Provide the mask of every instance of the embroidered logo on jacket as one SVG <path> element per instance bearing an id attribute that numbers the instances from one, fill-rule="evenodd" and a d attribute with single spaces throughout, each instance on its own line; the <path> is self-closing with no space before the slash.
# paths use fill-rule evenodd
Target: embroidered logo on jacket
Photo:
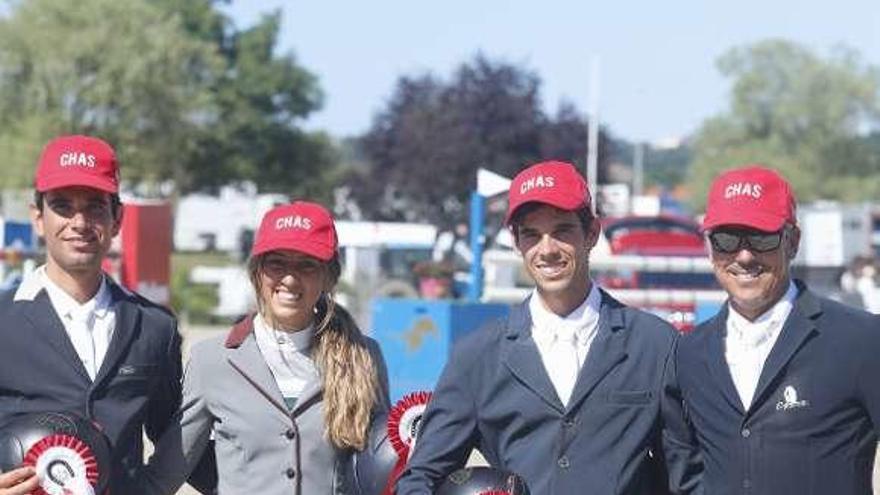
<path id="1" fill-rule="evenodd" d="M 809 401 L 805 400 L 798 400 L 798 395 L 796 389 L 791 385 L 785 387 L 783 394 L 783 400 L 776 403 L 776 411 L 783 410 L 785 411 L 793 409 L 806 407 L 809 405 Z"/>

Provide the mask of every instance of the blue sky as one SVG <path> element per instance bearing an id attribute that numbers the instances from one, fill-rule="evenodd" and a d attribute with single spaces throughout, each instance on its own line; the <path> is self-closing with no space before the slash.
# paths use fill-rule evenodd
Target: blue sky
<path id="1" fill-rule="evenodd" d="M 783 0 L 741 0 L 724 2 L 690 0 L 644 1 L 534 0 L 530 1 L 472 0 L 444 0 L 432 2 L 379 0 L 364 2 L 331 0 L 293 1 L 269 0 L 237 0 L 226 9 L 240 27 L 252 23 L 261 13 L 279 7 L 284 13 L 280 51 L 293 51 L 299 62 L 317 75 L 327 98 L 323 109 L 308 119 L 306 126 L 342 136 L 364 132 L 390 94 L 399 75 L 431 71 L 446 78 L 457 65 L 478 53 L 528 67 L 542 76 L 545 107 L 553 113 L 561 97 L 570 100 L 584 113 L 589 109 L 591 59 L 598 57 L 600 69 L 599 98 L 600 119 L 618 137 L 633 140 L 655 140 L 680 136 L 695 130 L 703 119 L 726 108 L 729 83 L 721 78 L 713 63 L 728 48 L 775 36 L 797 41 L 825 54 L 838 42 L 859 50 L 866 61 L 880 66 L 880 0 L 799 1 Z"/>

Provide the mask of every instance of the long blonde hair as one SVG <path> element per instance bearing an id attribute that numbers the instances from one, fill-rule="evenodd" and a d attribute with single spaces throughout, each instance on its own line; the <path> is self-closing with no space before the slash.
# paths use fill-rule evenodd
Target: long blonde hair
<path id="1" fill-rule="evenodd" d="M 369 351 L 366 340 L 353 318 L 344 308 L 335 302 L 333 292 L 341 272 L 341 266 L 337 255 L 324 265 L 328 288 L 320 297 L 315 307 L 316 328 L 311 348 L 311 355 L 322 375 L 325 435 L 334 446 L 341 449 L 353 448 L 360 451 L 366 446 L 371 414 L 374 408 L 381 400 L 378 367 Z M 263 302 L 260 298 L 261 288 L 260 274 L 263 255 L 251 257 L 248 263 L 249 276 L 256 293 L 259 312 L 272 324 L 272 315 L 265 314 Z"/>

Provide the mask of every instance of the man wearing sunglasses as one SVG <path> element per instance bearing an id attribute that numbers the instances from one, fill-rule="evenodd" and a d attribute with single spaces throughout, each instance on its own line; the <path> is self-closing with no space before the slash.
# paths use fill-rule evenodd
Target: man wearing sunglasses
<path id="1" fill-rule="evenodd" d="M 715 276 L 730 298 L 718 314 L 681 339 L 676 358 L 680 391 L 705 465 L 703 485 L 706 494 L 870 494 L 872 470 L 880 422 L 880 318 L 819 296 L 791 276 L 791 263 L 797 252 L 800 236 L 791 186 L 775 171 L 759 166 L 751 166 L 722 173 L 711 186 L 703 225 Z"/>

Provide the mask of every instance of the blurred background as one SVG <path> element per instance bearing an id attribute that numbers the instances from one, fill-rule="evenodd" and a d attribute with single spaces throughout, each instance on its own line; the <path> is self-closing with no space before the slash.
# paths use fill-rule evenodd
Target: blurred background
<path id="1" fill-rule="evenodd" d="M 125 284 L 176 310 L 190 341 L 220 330 L 249 311 L 254 303 L 242 268 L 259 218 L 272 205 L 303 197 L 321 201 L 337 214 L 344 271 L 339 297 L 384 347 L 396 393 L 431 385 L 452 342 L 527 294 L 530 287 L 502 222 L 507 180 L 528 164 L 548 158 L 572 161 L 590 180 L 605 233 L 591 260 L 595 279 L 620 299 L 666 317 L 683 332 L 717 309 L 724 299 L 713 280 L 698 229 L 709 182 L 724 168 L 760 162 L 780 170 L 795 186 L 803 235 L 795 271 L 822 294 L 880 312 L 877 272 L 880 233 L 880 4 L 865 0 L 700 2 L 448 1 L 427 4 L 401 1 L 339 2 L 168 0 L 0 0 L 0 217 L 3 245 L 0 257 L 1 288 L 10 289 L 44 256 L 26 216 L 34 170 L 42 145 L 57 134 L 82 133 L 103 137 L 116 148 L 122 165 L 126 223 L 105 269 Z"/>

